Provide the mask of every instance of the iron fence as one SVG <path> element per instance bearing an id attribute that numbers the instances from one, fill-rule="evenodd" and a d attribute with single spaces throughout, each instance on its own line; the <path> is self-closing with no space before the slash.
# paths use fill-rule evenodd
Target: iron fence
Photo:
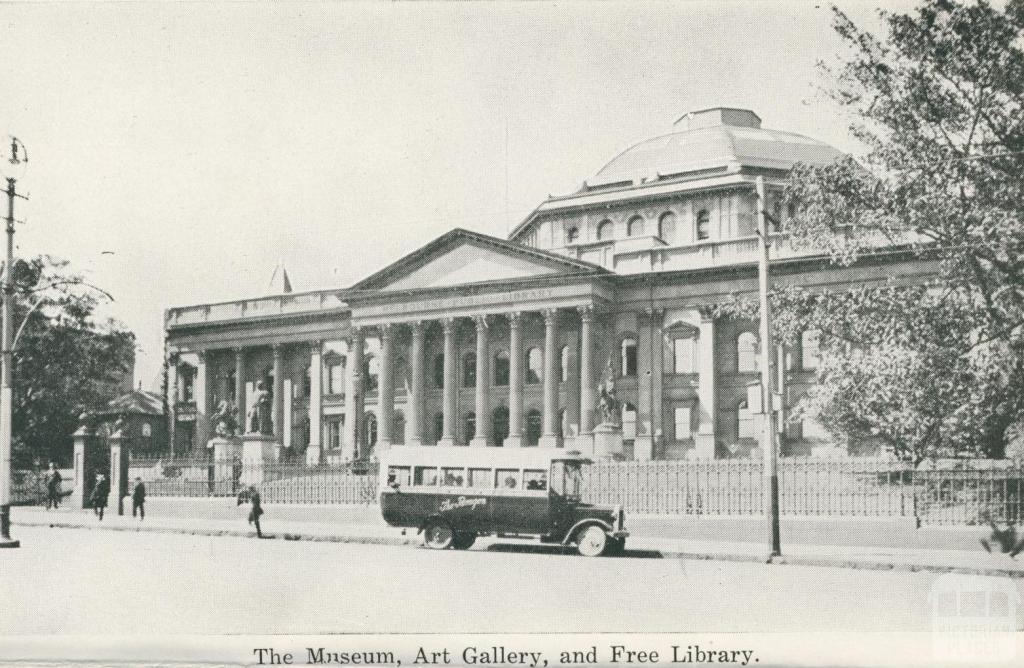
<path id="1" fill-rule="evenodd" d="M 863 459 L 784 458 L 779 461 L 780 512 L 792 516 L 915 518 L 926 525 L 976 525 L 990 522 L 1024 522 L 1024 466 L 1004 461 L 971 460 L 916 467 L 909 463 Z M 754 459 L 668 462 L 599 462 L 584 469 L 583 492 L 586 502 L 624 505 L 626 512 L 671 515 L 760 515 L 764 508 L 763 463 Z M 224 460 L 167 458 L 131 459 L 128 479 L 142 478 L 151 496 L 235 496 L 247 485 L 255 485 L 266 503 L 343 504 L 376 504 L 376 464 L 358 462 L 354 464 L 309 466 L 300 461 L 243 464 L 241 459 Z M 45 486 L 37 472 L 15 472 L 14 503 L 44 502 Z"/>

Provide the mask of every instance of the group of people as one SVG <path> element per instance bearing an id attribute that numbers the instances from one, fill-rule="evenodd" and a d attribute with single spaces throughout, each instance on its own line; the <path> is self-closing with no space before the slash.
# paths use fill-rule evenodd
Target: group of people
<path id="1" fill-rule="evenodd" d="M 89 506 L 94 510 L 94 514 L 102 521 L 110 492 L 110 483 L 105 474 L 98 472 L 89 499 Z M 141 478 L 137 477 L 133 485 L 131 494 L 132 504 L 132 516 L 144 521 L 145 515 L 146 488 Z"/>

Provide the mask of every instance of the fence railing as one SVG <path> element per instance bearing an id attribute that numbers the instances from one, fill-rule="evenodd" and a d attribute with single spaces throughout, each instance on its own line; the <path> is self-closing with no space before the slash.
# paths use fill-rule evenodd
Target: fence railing
<path id="1" fill-rule="evenodd" d="M 778 465 L 780 510 L 786 516 L 914 517 L 923 524 L 977 525 L 989 522 L 1024 522 L 1024 466 L 1004 461 L 969 460 L 916 468 L 909 463 L 863 459 L 828 460 L 811 458 L 783 458 Z M 623 505 L 627 512 L 672 515 L 759 515 L 764 511 L 763 463 L 754 459 L 668 462 L 600 462 L 584 468 L 583 497 L 588 502 Z M 129 468 L 129 482 L 139 476 L 146 484 L 149 496 L 233 496 L 252 483 L 267 503 L 376 504 L 376 464 L 360 463 L 336 466 L 307 466 L 302 462 L 268 462 L 251 466 L 239 460 L 161 459 L 132 459 Z M 18 471 L 15 475 L 15 497 L 26 502 L 46 497 L 35 475 Z"/>

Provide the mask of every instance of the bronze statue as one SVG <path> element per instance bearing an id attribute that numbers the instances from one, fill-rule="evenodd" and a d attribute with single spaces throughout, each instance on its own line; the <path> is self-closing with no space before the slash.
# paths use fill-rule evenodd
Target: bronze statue
<path id="1" fill-rule="evenodd" d="M 610 424 L 615 425 L 619 424 L 619 403 L 617 399 L 614 387 L 614 373 L 610 356 L 602 376 L 602 380 L 598 387 L 599 398 L 598 407 L 601 411 L 602 415 L 602 424 Z"/>
<path id="2" fill-rule="evenodd" d="M 238 428 L 237 415 L 237 410 L 233 402 L 223 400 L 219 404 L 212 418 L 215 426 L 214 430 L 217 435 L 223 438 L 229 438 L 237 435 Z"/>
<path id="3" fill-rule="evenodd" d="M 265 382 L 260 381 L 253 396 L 252 406 L 249 410 L 247 418 L 249 433 L 254 433 L 268 435 L 273 433 L 271 418 L 271 394 L 266 388 Z"/>

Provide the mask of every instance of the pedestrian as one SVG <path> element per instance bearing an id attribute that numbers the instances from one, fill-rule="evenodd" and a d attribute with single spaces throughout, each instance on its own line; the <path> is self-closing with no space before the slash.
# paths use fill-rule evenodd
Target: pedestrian
<path id="1" fill-rule="evenodd" d="M 103 519 L 104 511 L 107 505 L 110 488 L 110 484 L 105 475 L 101 473 L 97 473 L 95 483 L 90 498 L 90 505 L 101 522 Z"/>
<path id="2" fill-rule="evenodd" d="M 138 510 L 140 521 L 144 520 L 145 514 L 144 504 L 145 504 L 146 491 L 145 486 L 140 477 L 137 477 L 132 491 L 132 514 L 134 518 Z"/>
<path id="3" fill-rule="evenodd" d="M 48 511 L 51 507 L 55 509 L 59 508 L 60 498 L 62 490 L 62 477 L 59 471 L 57 470 L 54 462 L 49 462 L 49 468 L 45 475 L 47 494 L 46 508 Z"/>
<path id="4" fill-rule="evenodd" d="M 261 498 L 259 493 L 254 486 L 251 485 L 239 495 L 236 505 L 240 505 L 248 500 L 251 506 L 248 516 L 248 523 L 255 525 L 258 538 L 264 538 L 261 531 L 260 518 L 264 511 L 261 505 Z"/>

